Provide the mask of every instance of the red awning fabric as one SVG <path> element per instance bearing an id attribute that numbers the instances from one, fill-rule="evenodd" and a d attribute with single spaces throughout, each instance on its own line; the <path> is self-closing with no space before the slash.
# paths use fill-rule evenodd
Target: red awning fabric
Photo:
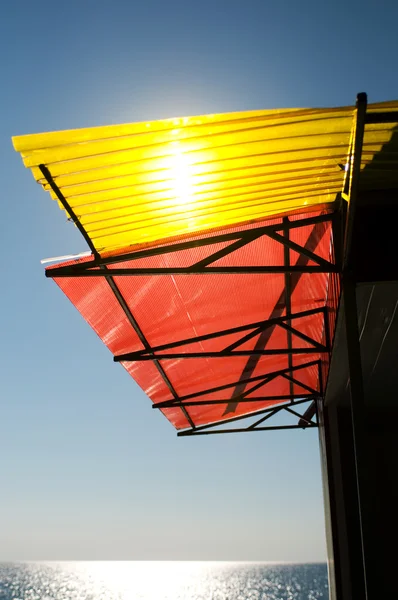
<path id="1" fill-rule="evenodd" d="M 328 354 L 324 347 L 328 339 L 324 309 L 328 302 L 331 274 L 326 272 L 260 273 L 202 273 L 152 274 L 113 276 L 54 277 L 55 281 L 112 353 L 118 357 L 134 352 L 146 353 L 147 360 L 121 360 L 122 364 L 154 403 L 175 402 L 160 409 L 177 430 L 224 421 L 233 417 L 255 413 L 292 397 L 305 397 L 320 391 L 319 362 L 327 363 Z M 308 250 L 306 255 L 290 248 L 265 234 L 211 263 L 210 267 L 284 266 L 288 254 L 289 264 L 295 266 L 317 266 L 317 262 L 309 257 L 308 251 L 327 261 L 333 261 L 331 221 L 311 222 L 311 218 L 330 213 L 326 209 L 317 212 L 290 215 L 289 221 L 304 223 L 289 230 L 289 240 Z M 171 269 L 192 266 L 235 242 L 231 240 L 178 250 L 150 256 L 128 260 L 123 256 L 105 268 L 103 275 L 116 268 Z M 260 227 L 286 223 L 280 216 L 256 223 L 217 231 L 217 236 L 238 232 L 256 232 Z M 50 266 L 46 273 L 66 266 L 90 264 L 91 258 Z M 275 322 L 287 314 L 286 277 L 290 288 L 291 320 Z M 210 240 L 215 232 L 184 238 L 184 242 Z M 245 326 L 249 328 L 206 339 L 196 339 L 214 333 Z M 184 359 L 181 354 L 214 353 L 224 351 L 224 356 L 199 356 Z M 163 348 L 161 347 L 194 338 L 189 344 Z M 249 352 L 277 352 L 260 356 Z M 272 323 L 261 328 L 261 323 L 270 319 Z"/>

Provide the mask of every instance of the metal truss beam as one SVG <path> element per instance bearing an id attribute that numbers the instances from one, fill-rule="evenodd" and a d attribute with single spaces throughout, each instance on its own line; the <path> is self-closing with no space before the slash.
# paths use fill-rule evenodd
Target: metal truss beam
<path id="1" fill-rule="evenodd" d="M 301 382 L 295 378 L 291 376 L 286 373 L 280 375 L 283 377 L 294 384 L 299 385 L 305 389 L 312 394 L 319 394 L 319 391 L 313 389 L 312 387 L 305 384 Z"/>
<path id="2" fill-rule="evenodd" d="M 365 118 L 365 125 L 368 124 L 398 123 L 398 111 L 392 111 L 390 112 L 366 113 Z"/>
<path id="3" fill-rule="evenodd" d="M 283 230 L 285 244 L 284 247 L 284 263 L 287 267 L 290 266 L 290 247 L 289 243 L 290 241 L 289 236 L 290 232 L 288 227 L 290 218 L 286 217 L 283 220 L 284 229 Z M 284 275 L 285 283 L 285 305 L 287 314 L 291 314 L 291 273 L 286 272 Z M 293 349 L 291 325 L 291 319 L 287 323 L 287 340 L 289 351 L 288 358 L 288 362 L 290 373 L 293 366 Z M 293 395 L 294 391 L 294 385 L 291 380 L 289 383 L 290 389 L 290 394 Z"/>
<path id="4" fill-rule="evenodd" d="M 302 399 L 292 403 L 293 402 L 277 405 L 272 407 L 264 408 L 253 412 L 249 414 L 240 415 L 221 420 L 220 421 L 202 425 L 195 427 L 195 431 L 199 431 L 216 427 L 222 425 L 226 425 L 234 422 L 259 416 L 262 417 L 265 415 L 273 416 L 269 413 L 274 413 L 278 412 L 284 408 L 284 406 L 290 406 L 303 404 L 309 401 L 306 399 Z M 259 423 L 259 421 L 250 425 L 252 428 L 257 423 Z"/>
<path id="5" fill-rule="evenodd" d="M 283 376 L 287 372 L 291 372 L 288 367 L 283 369 L 244 379 L 219 386 L 184 395 L 179 396 L 177 401 L 170 399 L 153 405 L 153 408 L 163 408 L 164 403 L 176 403 L 171 406 L 179 406 L 178 402 L 185 403 L 185 401 L 205 396 L 232 388 L 236 388 L 238 383 L 244 383 L 245 387 L 250 383 L 255 383 L 255 386 L 238 395 L 233 395 L 227 402 L 239 403 L 251 393 L 260 387 L 262 387 L 279 376 Z M 317 359 L 294 367 L 290 370 L 296 372 L 311 366 L 318 366 L 321 360 Z M 315 390 L 311 390 L 310 395 L 320 396 L 320 392 Z M 305 387 L 302 382 L 296 379 L 295 383 L 300 386 Z M 205 405 L 207 400 L 202 400 L 201 404 Z M 308 395 L 306 393 L 300 396 L 301 398 Z M 292 399 L 291 394 L 288 399 Z"/>
<path id="6" fill-rule="evenodd" d="M 71 207 L 61 191 L 55 182 L 48 168 L 44 164 L 40 164 L 39 168 L 44 177 L 51 188 L 56 195 L 63 206 L 66 212 L 72 220 L 80 232 L 94 256 L 94 260 L 99 260 L 100 256 L 98 252 L 94 246 L 89 236 L 80 222 L 77 216 Z"/>
<path id="7" fill-rule="evenodd" d="M 290 229 L 289 225 L 290 221 L 288 217 L 284 217 L 283 220 L 283 230 L 285 237 L 276 232 L 269 232 L 267 235 L 276 241 L 280 243 L 288 250 L 292 250 L 307 257 L 310 260 L 312 260 L 322 267 L 322 266 L 326 269 L 330 268 L 332 264 L 331 262 L 326 260 L 302 246 L 296 243 L 289 239 L 289 233 Z"/>
<path id="8" fill-rule="evenodd" d="M 180 251 L 231 241 L 237 240 L 239 246 L 244 245 L 263 235 L 267 235 L 271 236 L 273 232 L 277 232 L 283 229 L 283 224 L 274 224 L 251 229 L 242 230 L 242 231 L 211 235 L 204 238 L 195 239 L 184 242 L 178 242 L 122 254 L 105 257 L 96 257 L 92 260 L 82 263 L 66 266 L 54 267 L 46 271 L 46 277 L 52 277 L 71 276 L 72 272 L 78 272 L 97 267 L 101 265 L 110 265 L 122 262 L 127 262 L 150 257 L 173 253 Z M 325 214 L 296 220 L 289 222 L 289 229 L 293 229 L 331 221 L 333 217 L 333 212 Z M 231 244 L 222 250 L 222 257 L 238 248 L 235 245 Z M 65 200 L 61 192 L 53 181 L 54 186 L 53 190 L 64 205 Z M 308 254 L 308 249 L 300 246 L 298 252 Z M 311 253 L 311 260 L 317 261 L 320 258 L 315 253 Z M 93 247 L 90 239 L 90 249 L 94 248 Z M 218 258 L 213 258 L 213 262 Z M 63 275 L 63 273 L 68 273 L 68 275 Z"/>
<path id="9" fill-rule="evenodd" d="M 218 422 L 200 426 L 190 429 L 177 432 L 177 436 L 208 435 L 212 434 L 235 433 L 271 430 L 292 429 L 303 429 L 303 425 L 290 425 L 260 426 L 265 421 L 271 418 L 277 414 L 286 411 L 302 420 L 303 416 L 295 411 L 291 408 L 308 402 L 308 398 L 295 402 L 273 407 L 257 412 L 219 421 Z M 213 429 L 216 427 L 224 426 L 242 419 L 250 419 L 259 415 L 260 419 L 246 427 L 225 429 Z M 306 428 L 318 428 L 318 423 L 304 417 Z"/>
<path id="10" fill-rule="evenodd" d="M 242 371 L 241 379 L 234 389 L 230 404 L 226 407 L 225 414 L 233 413 L 237 405 L 233 398 L 241 396 L 247 385 L 245 382 L 246 376 L 253 373 L 258 363 L 258 357 L 250 356 Z M 327 229 L 325 222 L 318 222 L 313 225 L 305 244 L 305 248 L 314 253 Z M 286 311 L 286 290 L 283 289 L 275 304 L 271 314 L 272 318 L 280 316 Z M 265 348 L 269 341 L 273 332 L 273 328 L 269 328 L 262 332 L 257 341 L 255 347 L 256 350 Z M 290 279 L 290 295 L 292 295 L 300 281 L 302 273 L 292 273 Z M 308 266 L 309 258 L 303 254 L 299 254 L 295 266 Z M 285 229 L 291 225 L 291 221 L 282 224 L 282 229 L 285 225 Z M 287 254 L 285 249 L 284 256 L 286 262 Z"/>
<path id="11" fill-rule="evenodd" d="M 320 350 L 314 347 L 310 348 L 305 347 L 303 348 L 286 348 L 274 349 L 254 350 L 216 351 L 188 352 L 184 353 L 178 352 L 173 353 L 151 354 L 142 354 L 137 356 L 129 354 L 114 356 L 114 362 L 138 362 L 158 360 L 163 360 L 209 358 L 228 358 L 250 356 L 266 356 L 302 354 L 317 354 Z M 321 352 L 327 352 L 327 348 L 323 346 Z"/>
<path id="12" fill-rule="evenodd" d="M 319 397 L 314 399 L 306 410 L 301 417 L 298 425 L 304 428 L 307 426 L 308 421 L 312 420 L 315 415 L 318 420 L 317 411 L 317 402 L 321 396 Z"/>
<path id="13" fill-rule="evenodd" d="M 344 241 L 343 272 L 350 267 L 351 249 L 354 219 L 356 211 L 356 201 L 359 185 L 362 152 L 365 128 L 365 124 L 367 104 L 367 99 L 366 94 L 358 94 L 352 139 L 349 166 L 346 176 L 344 191 L 344 197 L 347 201 L 348 215 L 347 213 Z"/>
<path id="14" fill-rule="evenodd" d="M 238 433 L 257 432 L 264 431 L 281 430 L 304 429 L 298 425 L 280 425 L 278 426 L 259 427 L 253 428 L 237 428 L 220 430 L 206 431 L 200 431 L 192 430 L 190 433 L 183 431 L 177 433 L 177 436 L 182 437 L 188 436 L 209 435 L 217 434 Z M 317 428 L 318 425 L 314 423 L 306 426 L 308 428 Z"/>
<path id="15" fill-rule="evenodd" d="M 239 404 L 244 403 L 261 403 L 267 402 L 274 403 L 280 401 L 288 401 L 293 402 L 300 399 L 308 401 L 319 397 L 319 393 L 317 394 L 302 394 L 266 396 L 246 397 L 239 399 Z M 224 398 L 226 399 L 206 400 L 196 400 L 182 402 L 184 406 L 201 406 L 222 405 L 230 402 L 232 398 Z M 174 408 L 179 406 L 174 399 L 169 401 L 165 401 L 153 404 L 151 408 L 156 409 Z"/>
<path id="16" fill-rule="evenodd" d="M 355 275 L 352 270 L 352 254 L 351 249 L 359 186 L 362 152 L 365 128 L 367 117 L 373 115 L 367 115 L 367 94 L 358 94 L 353 132 L 352 149 L 347 187 L 348 215 L 346 221 L 344 248 L 342 280 L 342 296 L 344 304 L 345 318 L 345 328 L 347 343 L 347 353 L 349 369 L 351 416 L 352 422 L 354 455 L 362 552 L 362 559 L 364 574 L 365 595 L 368 599 L 368 555 L 367 546 L 372 537 L 368 535 L 368 525 L 365 518 L 366 510 L 363 500 L 365 495 L 363 489 L 367 481 L 368 451 L 366 439 L 365 402 L 360 342 Z"/>
<path id="17" fill-rule="evenodd" d="M 224 266 L 210 267 L 191 267 L 127 268 L 116 268 L 108 269 L 109 275 L 114 277 L 129 276 L 158 276 L 171 275 L 230 274 L 242 275 L 247 274 L 267 274 L 304 273 L 332 273 L 337 272 L 337 266 L 330 264 L 330 266 L 311 265 L 301 266 L 293 265 L 288 268 L 282 265 L 270 266 L 232 266 L 228 267 Z M 53 278 L 104 277 L 104 272 L 98 269 L 75 270 L 71 267 L 67 267 L 61 272 L 56 272 L 56 269 L 51 269 L 46 271 L 46 277 Z"/>
<path id="18" fill-rule="evenodd" d="M 248 429 L 253 429 L 257 427 L 263 423 L 267 420 L 271 418 L 276 414 L 281 411 L 283 407 L 279 406 L 278 406 L 271 410 L 259 419 L 251 424 L 252 425 L 249 425 Z"/>
<path id="19" fill-rule="evenodd" d="M 174 342 L 151 347 L 151 352 L 157 352 L 177 348 L 197 342 L 201 342 L 226 336 L 233 334 L 252 330 L 248 335 L 241 338 L 223 350 L 233 349 L 244 343 L 268 327 L 276 325 L 283 327 L 288 327 L 285 321 L 303 318 L 321 313 L 324 313 L 324 320 L 327 320 L 326 309 L 321 307 L 277 317 L 222 330 L 199 336 L 195 336 Z M 297 329 L 292 328 L 297 336 L 313 344 L 315 348 L 323 349 L 323 345 L 303 334 Z M 136 357 L 147 353 L 146 349 L 128 353 L 127 352 L 126 356 Z"/>
<path id="20" fill-rule="evenodd" d="M 244 384 L 245 386 L 249 383 L 256 382 L 266 382 L 271 380 L 291 369 L 281 369 L 270 373 L 242 379 L 241 380 L 215 387 L 206 389 L 199 392 L 195 392 L 190 394 L 179 396 L 181 401 L 210 394 L 232 388 L 236 388 L 238 384 Z M 292 371 L 297 371 L 311 366 L 318 365 L 320 359 L 318 359 L 293 367 Z M 231 397 L 230 402 L 237 402 L 242 396 L 242 394 L 236 395 L 235 394 Z"/>
<path id="21" fill-rule="evenodd" d="M 121 307 L 133 329 L 146 349 L 151 348 L 145 336 L 125 300 L 117 285 L 114 281 L 112 277 L 107 276 L 106 280 L 112 291 L 118 303 Z M 154 364 L 161 377 L 175 400 L 179 402 L 182 412 L 192 428 L 195 426 L 193 421 L 185 407 L 183 407 L 179 401 L 178 395 L 173 385 L 159 361 L 155 360 Z M 105 265 L 100 267 L 106 271 L 107 267 Z"/>

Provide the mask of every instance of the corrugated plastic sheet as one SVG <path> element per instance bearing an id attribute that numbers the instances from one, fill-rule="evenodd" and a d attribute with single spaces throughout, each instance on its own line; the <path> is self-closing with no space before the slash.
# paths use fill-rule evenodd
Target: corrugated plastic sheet
<path id="1" fill-rule="evenodd" d="M 136 276 L 115 276 L 114 280 L 149 343 L 153 347 L 238 326 L 245 325 L 273 317 L 285 315 L 284 292 L 285 283 L 283 274 L 251 274 L 233 275 L 193 274 L 186 275 Z M 233 399 L 254 386 L 238 382 L 289 367 L 288 358 L 285 354 L 256 357 L 174 358 L 160 361 L 179 398 L 196 395 L 207 389 L 236 383 L 227 389 L 194 397 L 198 401 L 225 399 L 225 405 L 191 406 L 186 409 L 195 425 L 201 425 L 256 411 L 276 403 L 267 401 L 237 404 Z M 58 284 L 114 355 L 141 350 L 143 346 L 122 311 L 105 278 L 55 278 Z M 283 265 L 283 246 L 266 235 L 211 264 L 222 266 Z M 328 274 L 293 274 L 292 275 L 292 312 L 324 307 L 326 301 Z M 225 242 L 127 262 L 113 263 L 111 268 L 188 266 L 208 256 L 226 244 Z M 155 403 L 174 399 L 153 362 L 123 362 L 125 368 Z M 290 238 L 303 246 L 309 241 L 316 254 L 326 259 L 330 257 L 331 229 L 330 222 L 290 229 Z M 287 331 L 278 325 L 269 328 L 241 346 L 241 350 L 288 348 Z M 248 332 L 242 332 L 215 339 L 198 342 L 167 351 L 171 353 L 221 350 Z M 324 342 L 324 321 L 322 313 L 292 320 L 292 325 L 305 334 L 320 342 Z M 309 394 L 308 387 L 318 389 L 318 368 L 314 365 L 294 372 L 295 377 L 303 385 L 293 384 L 293 394 Z M 247 398 L 290 394 L 290 382 L 279 375 Z M 165 415 L 177 429 L 187 428 L 190 424 L 180 407 L 162 409 Z M 293 368 L 321 358 L 320 352 L 316 348 L 312 354 L 293 354 Z M 293 335 L 293 348 L 311 347 L 307 342 Z M 253 229 L 261 225 L 282 222 L 280 218 L 236 229 Z M 290 264 L 296 264 L 299 255 L 290 250 Z M 293 219 L 314 216 L 306 214 L 289 217 Z"/>
<path id="2" fill-rule="evenodd" d="M 354 108 L 350 107 L 329 109 L 301 109 L 267 110 L 182 118 L 13 137 L 13 143 L 37 181 L 56 198 L 38 167 L 41 163 L 46 166 L 99 252 L 103 254 L 128 247 L 260 219 L 286 211 L 299 210 L 333 201 L 337 192 L 341 191 L 349 145 Z M 362 167 L 368 164 L 383 145 L 390 141 L 394 124 L 367 125 L 365 136 Z M 397 110 L 398 102 L 368 106 L 368 112 Z M 371 178 L 380 179 L 375 170 Z"/>

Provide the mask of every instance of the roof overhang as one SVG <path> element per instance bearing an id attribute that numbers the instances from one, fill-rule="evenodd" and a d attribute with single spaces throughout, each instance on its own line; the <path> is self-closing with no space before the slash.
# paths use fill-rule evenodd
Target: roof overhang
<path id="1" fill-rule="evenodd" d="M 361 180 L 365 189 L 393 185 L 396 174 L 380 157 L 382 149 L 392 142 L 397 117 L 398 103 L 383 103 L 367 107 L 359 155 L 356 143 L 358 128 L 358 108 L 308 109 L 225 114 L 16 137 L 13 143 L 34 176 L 69 215 L 86 239 L 92 256 L 48 267 L 45 275 L 53 278 L 114 355 L 175 427 L 183 434 L 208 433 L 214 425 L 252 417 L 248 430 L 263 430 L 265 420 L 282 410 L 300 417 L 292 405 L 309 403 L 324 394 L 340 292 L 341 248 L 344 241 L 344 204 L 351 199 L 354 169 L 364 174 Z M 316 426 L 316 417 L 306 420 L 306 426 Z"/>

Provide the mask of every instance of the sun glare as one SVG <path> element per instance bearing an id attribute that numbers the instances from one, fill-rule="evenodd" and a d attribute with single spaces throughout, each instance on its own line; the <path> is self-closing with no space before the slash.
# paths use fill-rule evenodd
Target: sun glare
<path id="1" fill-rule="evenodd" d="M 75 574 L 80 572 L 91 585 L 96 597 L 106 600 L 113 598 L 115 593 L 125 600 L 134 600 L 138 598 L 145 600 L 158 600 L 163 597 L 172 600 L 183 600 L 188 590 L 196 598 L 204 598 L 203 592 L 212 567 L 212 563 L 200 562 L 139 561 L 135 562 L 98 562 L 70 563 L 70 567 Z M 64 569 L 69 567 L 64 564 Z"/>
<path id="2" fill-rule="evenodd" d="M 170 172 L 170 176 L 175 195 L 176 203 L 188 209 L 191 209 L 193 205 L 193 185 L 191 169 L 187 155 L 185 154 L 177 147 L 171 159 Z"/>

